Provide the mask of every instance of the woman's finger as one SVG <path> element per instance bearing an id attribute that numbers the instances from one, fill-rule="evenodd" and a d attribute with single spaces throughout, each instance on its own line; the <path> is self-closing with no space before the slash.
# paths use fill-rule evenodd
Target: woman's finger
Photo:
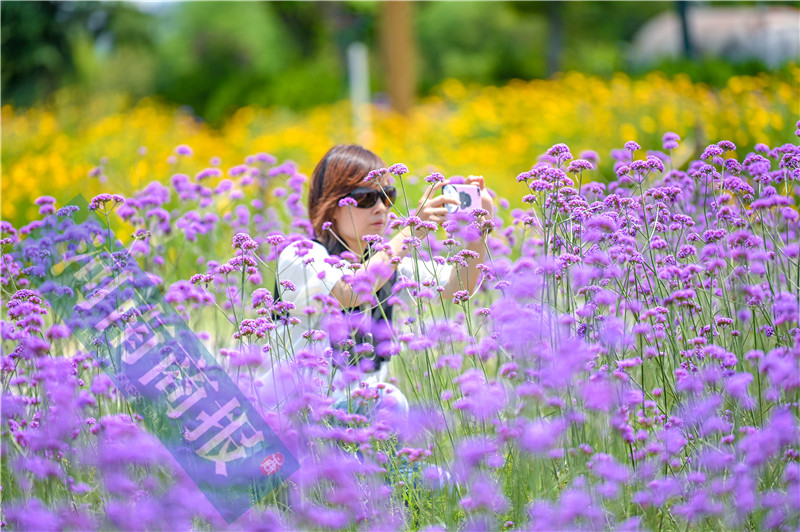
<path id="1" fill-rule="evenodd" d="M 434 192 L 439 190 L 440 189 L 445 185 L 449 183 L 449 180 L 445 180 L 443 181 L 437 182 L 432 185 L 433 186 L 433 190 Z"/>
<path id="2" fill-rule="evenodd" d="M 480 187 L 482 189 L 480 190 L 485 190 L 485 180 L 483 176 L 469 176 L 467 179 L 468 184 L 474 184 Z"/>
<path id="3" fill-rule="evenodd" d="M 433 207 L 439 207 L 447 203 L 455 204 L 456 205 L 460 205 L 460 202 L 456 199 L 448 196 L 440 195 L 428 201 L 427 204 Z"/>
<path id="4" fill-rule="evenodd" d="M 445 217 L 447 214 L 447 209 L 442 207 L 440 208 L 434 208 L 427 211 L 428 216 Z"/>
<path id="5" fill-rule="evenodd" d="M 447 218 L 447 210 L 443 208 L 433 209 L 422 212 L 419 215 L 420 219 L 430 221 L 434 221 L 441 222 Z"/>
<path id="6" fill-rule="evenodd" d="M 425 190 L 422 196 L 423 200 L 426 196 L 427 197 L 432 195 L 444 186 L 448 182 L 446 181 L 442 182 L 438 182 L 430 184 Z"/>

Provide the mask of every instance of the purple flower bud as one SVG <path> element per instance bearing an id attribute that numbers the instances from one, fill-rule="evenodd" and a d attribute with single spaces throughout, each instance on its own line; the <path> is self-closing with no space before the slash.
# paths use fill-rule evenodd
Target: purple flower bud
<path id="1" fill-rule="evenodd" d="M 93 211 L 98 210 L 102 208 L 105 209 L 106 203 L 113 201 L 115 205 L 119 203 L 124 203 L 125 199 L 122 195 L 116 194 L 99 194 L 92 199 L 88 207 L 88 211 Z"/>
<path id="2" fill-rule="evenodd" d="M 662 140 L 664 149 L 667 150 L 674 149 L 678 147 L 678 143 L 680 139 L 679 135 L 673 132 L 667 132 L 663 135 Z"/>
<path id="3" fill-rule="evenodd" d="M 628 162 L 632 160 L 632 156 L 630 151 L 622 149 L 615 149 L 611 151 L 611 155 L 614 160 L 620 162 Z"/>
<path id="4" fill-rule="evenodd" d="M 638 356 L 633 358 L 623 359 L 617 361 L 618 367 L 623 368 L 628 368 L 637 366 L 642 364 L 642 359 Z"/>
<path id="5" fill-rule="evenodd" d="M 357 204 L 356 200 L 354 198 L 346 197 L 339 200 L 338 205 L 339 207 L 356 206 Z"/>
<path id="6" fill-rule="evenodd" d="M 255 157 L 257 161 L 262 163 L 269 164 L 275 164 L 277 161 L 276 157 L 268 153 L 260 152 Z"/>
<path id="7" fill-rule="evenodd" d="M 558 143 L 560 144 L 556 144 L 547 150 L 546 155 L 554 158 L 559 161 L 569 160 L 573 158 L 567 145 L 562 143 Z"/>
<path id="8" fill-rule="evenodd" d="M 440 173 L 436 172 L 434 172 L 428 176 L 424 178 L 424 181 L 428 183 L 435 183 L 442 182 L 445 180 L 445 176 Z"/>
<path id="9" fill-rule="evenodd" d="M 284 280 L 279 283 L 285 290 L 290 291 L 296 291 L 296 287 L 294 283 L 288 280 Z"/>
<path id="10" fill-rule="evenodd" d="M 387 174 L 390 170 L 385 168 L 381 168 L 379 169 L 370 171 L 367 176 L 364 180 L 366 182 L 370 182 L 374 180 L 378 179 L 383 175 Z"/>
<path id="11" fill-rule="evenodd" d="M 557 419 L 552 421 L 538 420 L 528 424 L 525 428 L 519 440 L 519 444 L 521 448 L 535 455 L 544 455 L 551 447 L 555 445 L 568 425 L 562 420 Z"/>
<path id="12" fill-rule="evenodd" d="M 273 298 L 272 294 L 268 289 L 262 288 L 258 288 L 253 292 L 251 301 L 253 309 L 255 309 L 263 306 L 266 307 L 270 306 L 273 302 Z"/>
<path id="13" fill-rule="evenodd" d="M 35 205 L 40 206 L 44 205 L 53 204 L 56 202 L 55 198 L 51 196 L 40 196 L 34 201 Z"/>
<path id="14" fill-rule="evenodd" d="M 624 148 L 629 151 L 632 152 L 638 151 L 642 149 L 640 145 L 636 142 L 631 140 L 625 143 Z"/>
<path id="15" fill-rule="evenodd" d="M 701 156 L 703 160 L 717 156 L 720 156 L 724 154 L 724 150 L 717 145 L 713 144 L 707 147 L 703 152 Z"/>
<path id="16" fill-rule="evenodd" d="M 195 178 L 198 182 L 208 178 L 215 177 L 219 177 L 222 175 L 222 171 L 217 168 L 206 168 L 196 174 Z"/>
<path id="17" fill-rule="evenodd" d="M 526 181 L 532 177 L 532 175 L 530 171 L 526 171 L 528 172 L 523 172 L 518 175 L 516 179 L 518 183 L 519 182 Z"/>
<path id="18" fill-rule="evenodd" d="M 409 171 L 406 165 L 401 163 L 395 163 L 388 168 L 389 172 L 399 177 L 400 176 L 408 173 Z"/>
<path id="19" fill-rule="evenodd" d="M 646 160 L 648 168 L 651 170 L 657 170 L 664 173 L 665 168 L 663 162 L 658 157 L 654 156 L 648 155 Z"/>
<path id="20" fill-rule="evenodd" d="M 235 177 L 245 173 L 250 167 L 248 165 L 244 164 L 240 164 L 233 167 L 229 169 L 228 173 L 231 177 Z"/>
<path id="21" fill-rule="evenodd" d="M 234 249 L 249 250 L 254 250 L 258 248 L 258 244 L 246 233 L 238 233 L 233 236 L 232 242 L 232 246 Z"/>
<path id="22" fill-rule="evenodd" d="M 174 150 L 176 154 L 184 156 L 189 156 L 193 155 L 193 150 L 187 145 L 183 144 L 178 146 Z"/>
<path id="23" fill-rule="evenodd" d="M 579 158 L 582 159 L 587 160 L 592 163 L 596 165 L 600 160 L 599 156 L 596 151 L 590 150 L 585 150 L 579 154 Z"/>
<path id="24" fill-rule="evenodd" d="M 592 165 L 589 161 L 582 159 L 576 159 L 570 163 L 566 171 L 570 173 L 577 173 L 581 172 L 585 170 L 592 170 Z"/>
<path id="25" fill-rule="evenodd" d="M 453 295 L 453 302 L 456 304 L 460 304 L 470 299 L 470 295 L 469 291 L 465 290 L 458 290 Z"/>

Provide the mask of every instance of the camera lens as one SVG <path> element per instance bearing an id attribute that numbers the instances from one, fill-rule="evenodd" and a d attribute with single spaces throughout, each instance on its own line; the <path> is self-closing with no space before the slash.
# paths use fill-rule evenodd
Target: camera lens
<path id="1" fill-rule="evenodd" d="M 459 197 L 462 209 L 466 208 L 471 206 L 471 197 L 466 192 L 460 191 L 459 193 Z"/>

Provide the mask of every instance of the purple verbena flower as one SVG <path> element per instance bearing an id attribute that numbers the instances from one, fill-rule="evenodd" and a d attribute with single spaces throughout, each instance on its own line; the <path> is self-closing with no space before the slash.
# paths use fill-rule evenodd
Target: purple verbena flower
<path id="1" fill-rule="evenodd" d="M 193 155 L 193 151 L 191 147 L 185 144 L 180 144 L 182 145 L 177 146 L 174 151 L 177 155 L 185 156 L 189 156 Z"/>
<path id="2" fill-rule="evenodd" d="M 398 177 L 408 173 L 409 171 L 406 165 L 401 163 L 395 163 L 388 168 L 388 171 Z"/>
<path id="3" fill-rule="evenodd" d="M 585 150 L 579 154 L 579 158 L 582 159 L 587 160 L 591 163 L 597 165 L 600 159 L 596 151 L 590 150 Z"/>
<path id="4" fill-rule="evenodd" d="M 233 236 L 232 245 L 234 249 L 239 249 L 243 250 L 248 251 L 254 250 L 258 248 L 258 244 L 251 238 L 251 236 L 245 233 L 238 233 Z"/>
<path id="5" fill-rule="evenodd" d="M 624 144 L 624 148 L 629 151 L 632 152 L 638 151 L 642 149 L 640 145 L 636 142 L 631 140 L 632 141 L 628 141 Z"/>
<path id="6" fill-rule="evenodd" d="M 62 217 L 68 217 L 81 209 L 77 206 L 73 205 L 69 205 L 58 209 L 55 216 Z"/>
<path id="7" fill-rule="evenodd" d="M 34 201 L 35 205 L 40 206 L 44 205 L 53 204 L 56 202 L 55 198 L 51 196 L 40 196 Z"/>
<path id="8" fill-rule="evenodd" d="M 206 168 L 196 174 L 195 178 L 198 182 L 208 178 L 217 177 L 222 176 L 222 171 L 217 168 Z"/>
<path id="9" fill-rule="evenodd" d="M 555 158 L 559 162 L 572 159 L 573 158 L 567 145 L 562 143 L 558 143 L 560 144 L 556 144 L 547 150 L 546 155 Z"/>
<path id="10" fill-rule="evenodd" d="M 386 174 L 391 170 L 384 168 L 379 169 L 370 171 L 363 181 L 370 182 L 377 179 Z"/>
<path id="11" fill-rule="evenodd" d="M 445 180 L 445 176 L 440 173 L 436 172 L 434 172 L 428 176 L 427 175 L 424 179 L 425 182 L 433 184 L 434 183 L 442 182 Z"/>
<path id="12" fill-rule="evenodd" d="M 273 302 L 273 298 L 272 294 L 268 289 L 262 288 L 258 288 L 253 292 L 251 300 L 253 309 L 255 309 L 263 306 L 268 308 Z"/>
<path id="13" fill-rule="evenodd" d="M 125 199 L 122 195 L 116 194 L 110 194 L 104 193 L 93 197 L 88 207 L 88 211 L 94 211 L 102 209 L 106 209 L 105 208 L 106 203 L 113 201 L 115 206 L 120 203 L 124 203 Z M 112 208 L 113 211 L 113 205 Z"/>
<path id="14" fill-rule="evenodd" d="M 589 161 L 582 159 L 576 159 L 571 162 L 568 166 L 566 171 L 570 173 L 578 173 L 583 171 L 592 169 L 592 165 Z"/>
<path id="15" fill-rule="evenodd" d="M 677 148 L 679 144 L 680 139 L 679 135 L 673 132 L 666 132 L 662 138 L 662 144 L 664 150 L 672 150 Z"/>
<path id="16" fill-rule="evenodd" d="M 469 300 L 470 296 L 469 291 L 465 290 L 457 290 L 453 295 L 453 303 L 459 304 Z"/>
<path id="17" fill-rule="evenodd" d="M 720 156 L 724 154 L 724 150 L 716 144 L 711 144 L 705 149 L 701 155 L 701 159 L 705 160 L 713 157 Z"/>

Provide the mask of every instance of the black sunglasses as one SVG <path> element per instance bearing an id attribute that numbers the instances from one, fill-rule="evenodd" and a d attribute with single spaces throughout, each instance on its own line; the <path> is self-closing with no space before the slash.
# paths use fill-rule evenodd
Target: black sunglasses
<path id="1" fill-rule="evenodd" d="M 392 207 L 396 199 L 397 192 L 395 186 L 387 186 L 379 190 L 371 188 L 363 187 L 356 188 L 344 197 L 353 198 L 356 202 L 356 208 L 371 208 L 377 203 L 378 199 L 382 200 L 384 205 L 388 207 Z"/>

